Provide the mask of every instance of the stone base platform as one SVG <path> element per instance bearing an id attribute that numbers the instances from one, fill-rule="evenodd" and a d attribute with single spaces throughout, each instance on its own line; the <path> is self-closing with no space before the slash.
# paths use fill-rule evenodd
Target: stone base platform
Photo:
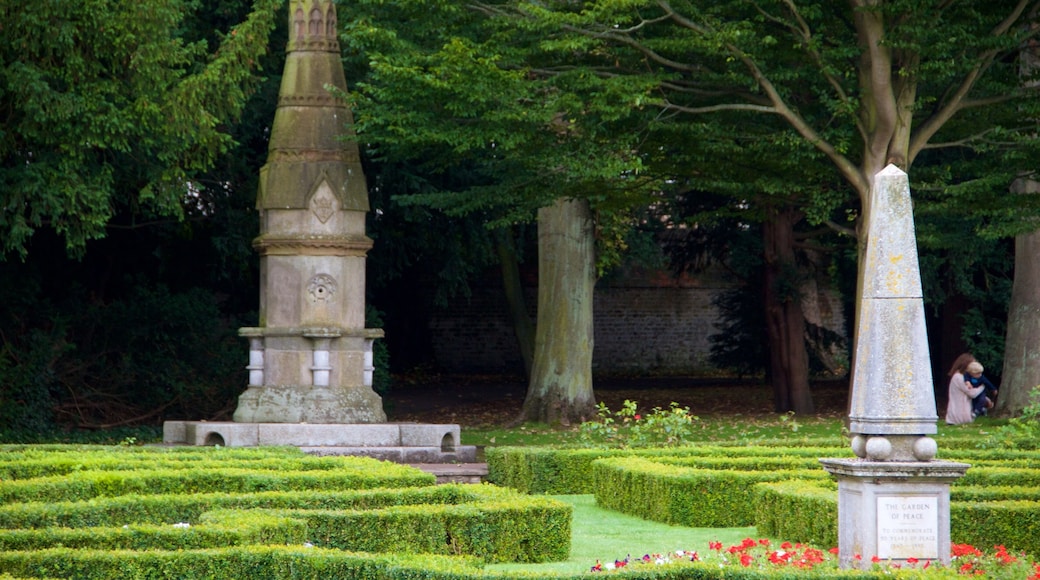
<path id="1" fill-rule="evenodd" d="M 459 425 L 404 423 L 349 424 L 255 423 L 188 421 L 166 421 L 163 427 L 163 443 L 169 445 L 244 447 L 261 446 L 295 446 L 307 453 L 318 455 L 355 455 L 402 463 L 473 463 L 476 459 L 476 446 L 461 446 Z"/>

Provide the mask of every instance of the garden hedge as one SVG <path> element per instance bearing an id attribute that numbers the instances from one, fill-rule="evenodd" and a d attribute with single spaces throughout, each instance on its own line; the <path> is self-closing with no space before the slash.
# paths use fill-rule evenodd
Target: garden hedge
<path id="1" fill-rule="evenodd" d="M 645 449 L 499 448 L 487 454 L 490 479 L 532 493 L 594 493 L 598 505 L 651 520 L 697 527 L 758 526 L 760 534 L 820 545 L 837 545 L 836 485 L 817 460 L 822 457 L 851 457 L 849 446 L 836 447 L 747 445 L 743 447 L 713 445 L 693 448 Z M 942 459 L 969 463 L 973 467 L 951 487 L 951 516 L 954 542 L 988 547 L 997 544 L 1040 556 L 1040 456 L 1034 451 L 974 448 L 978 441 L 966 438 L 951 449 L 943 449 Z"/>
<path id="2" fill-rule="evenodd" d="M 384 553 L 375 560 L 396 563 L 399 554 L 468 555 L 480 562 L 542 562 L 566 559 L 569 555 L 571 506 L 550 498 L 530 496 L 490 485 L 436 484 L 434 476 L 407 466 L 358 457 L 310 457 L 293 448 L 244 453 L 209 448 L 209 452 L 193 450 L 184 453 L 93 448 L 80 453 L 58 448 L 45 450 L 16 449 L 0 456 L 0 561 L 0 573 L 32 577 L 108 578 L 205 577 L 209 572 L 167 573 L 181 565 L 178 554 L 233 554 L 216 577 L 281 577 L 251 569 L 241 559 L 252 561 L 265 545 L 304 546 L 342 551 Z M 139 573 L 131 573 L 137 562 L 147 562 Z M 263 565 L 278 568 L 277 562 L 267 561 Z M 194 560 L 188 567 L 205 566 Z M 38 565 L 23 564 L 38 559 Z"/>
<path id="3" fill-rule="evenodd" d="M 625 457 L 598 460 L 592 464 L 596 503 L 600 506 L 654 521 L 691 527 L 742 527 L 755 525 L 755 514 L 753 488 L 756 483 L 794 478 L 825 480 L 829 475 L 822 471 L 796 470 L 759 470 L 749 471 L 701 469 L 665 464 L 641 457 Z"/>
<path id="4" fill-rule="evenodd" d="M 0 549 L 38 549 L 60 546 L 105 549 L 182 549 L 266 543 L 291 544 L 309 542 L 317 546 L 359 551 L 397 551 L 450 554 L 474 554 L 490 562 L 537 562 L 567 559 L 570 543 L 570 506 L 548 498 L 525 496 L 508 489 L 486 485 L 455 485 L 424 488 L 354 492 L 278 492 L 251 494 L 212 494 L 128 496 L 59 503 L 35 502 L 0 506 Z"/>

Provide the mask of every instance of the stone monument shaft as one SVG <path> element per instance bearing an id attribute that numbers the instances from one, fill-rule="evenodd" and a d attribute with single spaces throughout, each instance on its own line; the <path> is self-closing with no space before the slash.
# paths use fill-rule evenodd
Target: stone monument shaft
<path id="1" fill-rule="evenodd" d="M 950 484 L 966 472 L 967 464 L 936 460 L 937 444 L 931 436 L 938 431 L 908 174 L 891 164 L 875 176 L 868 221 L 863 288 L 856 328 L 856 348 L 850 400 L 849 428 L 856 459 L 820 459 L 825 468 L 838 482 L 839 563 L 843 568 L 869 567 L 874 556 L 888 562 L 906 562 L 912 559 L 950 563 Z"/>
<path id="2" fill-rule="evenodd" d="M 365 329 L 365 261 L 372 242 L 365 234 L 368 195 L 356 141 L 346 138 L 354 121 L 348 107 L 329 86 L 346 94 L 347 88 L 338 42 L 336 10 L 332 0 L 290 0 L 287 54 L 266 164 L 261 170 L 256 208 L 260 215 L 260 234 L 252 244 L 260 256 L 260 325 L 239 330 L 250 342 L 249 387 L 240 397 L 234 421 L 256 423 L 369 423 L 386 421 L 380 398 L 372 389 L 372 344 L 383 333 L 380 329 Z"/>

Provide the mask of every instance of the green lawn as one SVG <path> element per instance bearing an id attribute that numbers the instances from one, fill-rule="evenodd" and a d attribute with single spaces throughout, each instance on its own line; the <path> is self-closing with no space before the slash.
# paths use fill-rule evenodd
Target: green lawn
<path id="1" fill-rule="evenodd" d="M 797 417 L 789 415 L 778 415 L 770 417 L 743 417 L 739 415 L 697 418 L 696 424 L 701 435 L 697 443 L 749 443 L 780 440 L 796 442 L 800 439 L 839 438 L 845 433 L 844 420 L 827 417 Z M 462 427 L 461 432 L 461 444 L 484 447 L 493 446 L 533 446 L 540 445 L 573 444 L 577 442 L 578 426 L 552 428 L 545 424 L 528 423 L 515 427 Z M 998 426 L 1005 425 L 1008 421 L 982 417 L 971 424 L 954 426 L 946 425 L 940 416 L 938 423 L 938 433 L 935 437 L 941 450 L 943 437 L 976 438 L 982 446 Z"/>
<path id="2" fill-rule="evenodd" d="M 508 572 L 536 572 L 577 573 L 588 572 L 598 559 L 605 563 L 630 556 L 637 559 L 645 554 L 659 554 L 683 550 L 705 553 L 709 550 L 708 541 L 718 541 L 728 546 L 738 544 L 746 537 L 758 539 L 754 527 L 736 528 L 690 528 L 653 522 L 597 507 L 593 495 L 563 495 L 550 496 L 573 505 L 571 556 L 567 561 L 541 564 L 498 564 L 489 566 L 488 570 Z"/>

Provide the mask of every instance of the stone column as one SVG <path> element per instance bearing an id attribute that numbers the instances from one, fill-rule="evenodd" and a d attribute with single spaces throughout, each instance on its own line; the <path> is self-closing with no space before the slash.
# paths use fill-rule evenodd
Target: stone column
<path id="1" fill-rule="evenodd" d="M 948 564 L 950 560 L 949 483 L 964 475 L 969 465 L 936 460 L 937 444 L 930 436 L 938 430 L 909 185 L 906 173 L 892 165 L 875 175 L 866 243 L 863 290 L 857 322 L 849 420 L 855 459 L 820 459 L 825 469 L 837 478 L 839 491 L 839 561 L 842 567 L 870 567 L 873 556 L 900 563 L 912 558 Z"/>
<path id="2" fill-rule="evenodd" d="M 372 242 L 365 234 L 365 219 L 369 209 L 367 189 L 356 142 L 350 139 L 353 120 L 349 108 L 329 86 L 345 95 L 347 89 L 338 41 L 336 11 L 332 0 L 290 0 L 287 55 L 271 137 L 267 162 L 261 171 L 257 204 L 262 228 L 253 244 L 260 256 L 260 325 L 239 331 L 251 340 L 250 383 L 233 416 L 236 422 L 265 423 L 369 423 L 386 421 L 380 398 L 366 379 L 366 354 L 383 331 L 365 328 L 365 259 Z"/>

